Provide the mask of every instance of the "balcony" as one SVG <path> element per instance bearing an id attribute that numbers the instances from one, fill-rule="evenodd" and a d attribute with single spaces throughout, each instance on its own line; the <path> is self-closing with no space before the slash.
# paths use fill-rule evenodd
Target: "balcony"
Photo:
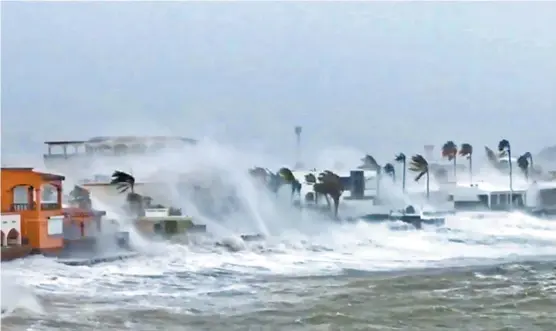
<path id="1" fill-rule="evenodd" d="M 36 210 L 36 204 L 37 203 L 34 202 L 30 203 L 17 203 L 11 204 L 10 209 L 11 212 L 28 211 Z M 57 203 L 41 203 L 41 210 L 49 211 L 50 210 L 56 210 L 61 209 L 61 205 Z"/>
<path id="2" fill-rule="evenodd" d="M 36 203 L 34 202 L 30 203 L 17 203 L 11 204 L 10 209 L 10 211 L 14 212 L 21 211 L 35 210 L 36 206 Z"/>
<path id="3" fill-rule="evenodd" d="M 55 202 L 53 203 L 41 203 L 41 210 L 56 210 L 61 209 L 61 205 Z"/>

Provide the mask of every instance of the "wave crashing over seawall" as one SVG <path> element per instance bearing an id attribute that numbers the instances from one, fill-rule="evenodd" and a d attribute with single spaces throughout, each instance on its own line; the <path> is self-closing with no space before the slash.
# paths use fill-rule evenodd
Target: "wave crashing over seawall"
<path id="1" fill-rule="evenodd" d="M 448 216 L 445 227 L 395 231 L 387 224 L 370 224 L 366 223 L 340 224 L 325 221 L 314 215 L 301 214 L 289 206 L 289 189 L 282 190 L 276 197 L 256 187 L 248 178 L 247 169 L 259 165 L 277 170 L 282 165 L 266 155 L 253 155 L 210 142 L 203 142 L 178 152 L 170 152 L 146 159 L 127 159 L 119 170 L 133 169 L 134 176 L 164 182 L 167 190 L 166 197 L 173 206 L 181 208 L 198 220 L 205 222 L 218 240 L 236 236 L 240 233 L 267 233 L 269 238 L 262 242 L 243 243 L 244 247 L 233 252 L 202 240 L 187 245 L 174 243 L 153 243 L 132 233 L 133 244 L 146 254 L 133 259 L 87 267 L 70 267 L 42 257 L 33 257 L 2 264 L 2 308 L 4 312 L 5 294 L 4 276 L 18 279 L 18 285 L 30 289 L 31 297 L 99 304 L 105 309 L 126 307 L 140 309 L 173 309 L 190 313 L 191 309 L 209 311 L 232 304 L 226 297 L 238 293 L 255 293 L 269 278 L 319 276 L 395 271 L 428 268 L 441 268 L 524 260 L 534 260 L 556 255 L 556 222 L 544 221 L 517 213 L 479 219 L 469 215 Z M 181 173 L 195 172 L 200 176 L 216 174 L 236 192 L 245 208 L 224 220 L 196 207 L 190 198 L 176 182 Z M 357 166 L 359 152 L 342 154 L 342 161 L 348 169 Z M 320 163 L 311 166 L 325 169 L 336 157 L 324 151 Z M 96 201 L 93 195 L 93 202 L 109 212 L 118 214 L 118 208 L 107 201 Z M 112 166 L 98 163 L 98 173 L 108 173 L 114 170 Z M 72 312 L 58 311 L 60 319 L 72 319 Z M 38 298 L 35 307 L 16 306 L 22 309 L 43 309 Z M 247 297 L 244 303 L 236 303 L 238 307 L 257 299 Z"/>

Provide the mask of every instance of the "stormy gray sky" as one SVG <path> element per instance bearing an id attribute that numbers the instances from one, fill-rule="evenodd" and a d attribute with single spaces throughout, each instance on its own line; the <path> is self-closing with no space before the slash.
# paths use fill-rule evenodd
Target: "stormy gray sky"
<path id="1" fill-rule="evenodd" d="M 509 139 L 516 150 L 537 152 L 541 147 L 556 143 L 556 2 L 518 3 L 394 3 L 288 2 L 104 3 L 2 3 L 2 157 L 18 153 L 42 153 L 44 140 L 84 139 L 99 135 L 174 134 L 197 138 L 210 137 L 232 144 L 261 149 L 289 157 L 294 144 L 293 125 L 302 124 L 304 148 L 322 148 L 326 146 L 349 146 L 385 157 L 399 151 L 416 151 L 425 143 L 440 145 L 448 139 L 476 144 L 482 153 L 482 144 L 495 145 L 502 136 Z"/>

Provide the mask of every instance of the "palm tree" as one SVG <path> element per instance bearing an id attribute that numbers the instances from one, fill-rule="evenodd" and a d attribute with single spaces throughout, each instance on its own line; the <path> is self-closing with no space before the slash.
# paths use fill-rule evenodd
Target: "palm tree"
<path id="1" fill-rule="evenodd" d="M 511 147 L 509 141 L 505 139 L 504 139 L 499 142 L 498 146 L 498 150 L 500 153 L 500 155 L 507 155 L 508 159 L 509 167 L 509 175 L 510 195 L 509 199 L 510 201 L 510 206 L 512 206 L 513 202 L 513 181 L 511 153 Z"/>
<path id="2" fill-rule="evenodd" d="M 358 169 L 367 170 L 371 170 L 376 172 L 376 197 L 378 198 L 380 195 L 380 188 L 381 172 L 382 168 L 378 163 L 374 157 L 368 154 L 363 158 L 360 160 L 364 163 L 362 165 L 358 167 Z"/>
<path id="3" fill-rule="evenodd" d="M 384 173 L 392 177 L 392 178 L 395 183 L 396 179 L 395 172 L 395 168 L 391 163 L 387 163 L 383 168 Z"/>
<path id="4" fill-rule="evenodd" d="M 429 165 L 426 159 L 422 155 L 418 154 L 413 156 L 412 156 L 409 168 L 410 171 L 416 172 L 419 174 L 414 179 L 418 182 L 426 173 L 426 190 L 427 200 L 430 196 L 430 188 L 429 181 L 430 183 L 429 174 Z"/>
<path id="5" fill-rule="evenodd" d="M 316 194 L 321 194 L 325 196 L 328 202 L 328 196 L 330 196 L 334 203 L 334 217 L 338 216 L 339 201 L 344 189 L 341 179 L 338 175 L 330 171 L 326 170 L 318 176 L 318 182 L 313 185 L 313 189 Z"/>
<path id="6" fill-rule="evenodd" d="M 92 208 L 92 202 L 90 196 L 90 192 L 82 187 L 76 185 L 73 190 L 69 193 L 70 199 L 70 203 L 77 205 L 78 207 L 82 209 L 89 210 Z"/>
<path id="7" fill-rule="evenodd" d="M 500 169 L 499 157 L 495 154 L 493 150 L 486 146 L 485 147 L 485 152 L 487 156 L 487 158 L 489 162 L 494 168 L 499 169 Z"/>
<path id="8" fill-rule="evenodd" d="M 278 172 L 276 177 L 280 178 L 287 183 L 291 185 L 291 196 L 292 200 L 295 193 L 300 194 L 301 188 L 301 184 L 295 177 L 292 172 L 289 168 L 283 167 Z"/>
<path id="9" fill-rule="evenodd" d="M 473 174 L 472 167 L 472 160 L 473 148 L 471 144 L 467 143 L 463 143 L 460 148 L 459 155 L 463 157 L 467 157 L 467 158 L 469 162 L 469 168 L 470 182 L 472 183 Z"/>
<path id="10" fill-rule="evenodd" d="M 534 177 L 535 173 L 536 175 L 536 170 L 534 166 L 532 154 L 529 152 L 527 152 L 523 154 L 524 157 L 528 159 L 529 163 L 529 167 L 530 171 L 528 169 L 528 174 L 530 177 Z"/>
<path id="11" fill-rule="evenodd" d="M 529 180 L 529 167 L 530 165 L 528 156 L 526 155 L 527 153 L 523 155 L 522 155 L 517 159 L 517 163 L 518 167 L 522 170 L 527 181 Z"/>
<path id="12" fill-rule="evenodd" d="M 403 192 L 405 192 L 406 180 L 406 158 L 405 154 L 401 153 L 400 152 L 397 156 L 396 154 L 395 161 L 401 163 L 402 163 L 403 170 L 402 173 L 402 188 Z"/>
<path id="13" fill-rule="evenodd" d="M 358 167 L 359 169 L 366 170 L 371 170 L 376 171 L 381 168 L 381 167 L 373 156 L 372 156 L 368 154 L 360 160 L 364 163 L 362 165 Z"/>
<path id="14" fill-rule="evenodd" d="M 453 161 L 453 166 L 454 180 L 456 177 L 457 163 L 456 165 L 457 158 L 458 148 L 456 144 L 452 141 L 447 141 L 442 147 L 442 157 L 448 158 L 449 161 Z"/>
<path id="15" fill-rule="evenodd" d="M 128 192 L 127 197 L 127 201 L 131 211 L 135 212 L 139 215 L 142 215 L 144 211 L 143 208 L 143 197 L 134 191 L 135 182 L 135 178 L 131 175 L 121 171 L 115 171 L 112 176 L 111 184 L 117 184 L 117 188 L 120 193 Z"/>

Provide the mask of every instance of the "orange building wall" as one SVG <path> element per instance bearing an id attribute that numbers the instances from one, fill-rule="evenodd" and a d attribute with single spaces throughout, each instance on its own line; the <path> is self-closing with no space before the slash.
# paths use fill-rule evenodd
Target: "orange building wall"
<path id="1" fill-rule="evenodd" d="M 31 246 L 36 249 L 55 249 L 63 247 L 63 235 L 54 237 L 48 235 L 47 229 L 48 216 L 59 216 L 63 215 L 62 210 L 40 210 L 41 198 L 41 186 L 46 183 L 61 187 L 61 180 L 49 181 L 44 181 L 39 173 L 34 172 L 31 170 L 20 169 L 16 170 L 6 169 L 2 169 L 1 175 L 1 205 L 3 214 L 17 214 L 21 215 L 21 232 L 22 237 L 27 237 Z M 13 188 L 18 186 L 31 186 L 35 191 L 35 200 L 37 208 L 34 210 L 24 210 L 13 212 L 9 209 L 14 202 Z M 32 195 L 28 201 L 33 202 Z M 59 197 L 61 198 L 62 192 L 60 191 Z"/>

